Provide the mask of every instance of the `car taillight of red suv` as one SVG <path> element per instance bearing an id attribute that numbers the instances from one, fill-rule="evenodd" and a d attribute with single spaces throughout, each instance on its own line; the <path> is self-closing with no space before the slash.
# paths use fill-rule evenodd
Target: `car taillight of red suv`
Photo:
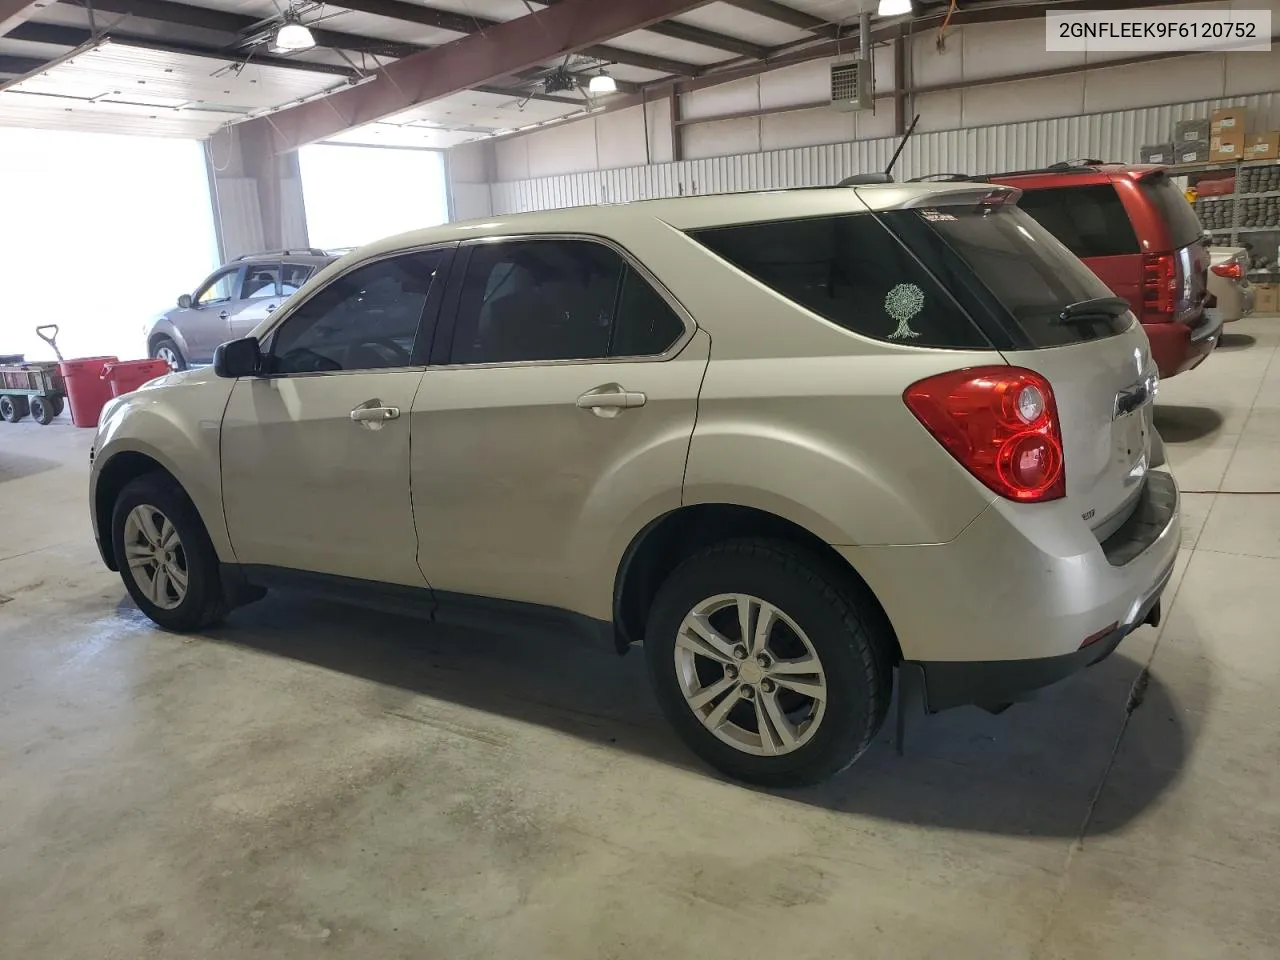
<path id="1" fill-rule="evenodd" d="M 1048 229 L 1119 296 L 1127 299 L 1148 335 L 1161 376 L 1166 378 L 1197 366 L 1215 348 L 1221 329 L 1221 316 L 1206 309 L 1209 250 L 1195 211 L 1159 165 L 1085 164 L 1059 164 L 1043 170 L 995 174 L 985 179 L 1022 189 L 1019 205 Z"/>

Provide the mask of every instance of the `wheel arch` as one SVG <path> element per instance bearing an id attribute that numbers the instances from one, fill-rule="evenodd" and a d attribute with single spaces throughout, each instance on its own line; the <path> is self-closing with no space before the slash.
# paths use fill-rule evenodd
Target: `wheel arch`
<path id="1" fill-rule="evenodd" d="M 863 577 L 841 554 L 822 538 L 797 522 L 759 508 L 730 503 L 700 503 L 680 507 L 654 519 L 633 538 L 619 563 L 614 582 L 613 612 L 616 641 L 621 653 L 629 645 L 642 639 L 653 599 L 671 571 L 684 559 L 701 549 L 726 540 L 748 537 L 761 537 L 791 543 L 818 557 L 836 577 L 871 597 L 889 624 L 888 616 Z M 890 652 L 895 664 L 903 658 L 896 636 L 891 631 L 894 647 Z"/>

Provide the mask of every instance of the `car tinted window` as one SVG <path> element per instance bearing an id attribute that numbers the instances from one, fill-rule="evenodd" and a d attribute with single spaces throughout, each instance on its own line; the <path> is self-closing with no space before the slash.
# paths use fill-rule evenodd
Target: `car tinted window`
<path id="1" fill-rule="evenodd" d="M 963 206 L 890 212 L 885 221 L 918 253 L 933 273 L 968 306 L 974 316 L 989 315 L 1011 332 L 1013 347 L 1051 347 L 1109 336 L 1127 329 L 1134 321 L 1131 314 L 1064 323 L 1059 318 L 1065 305 L 1114 295 L 1098 277 L 1049 232 L 1026 213 L 1010 204 Z"/>
<path id="2" fill-rule="evenodd" d="M 1109 184 L 1025 190 L 1018 204 L 1070 249 L 1078 257 L 1085 258 L 1135 254 L 1140 252 L 1136 234 L 1120 197 L 1113 186 Z"/>
<path id="3" fill-rule="evenodd" d="M 668 350 L 685 332 L 684 323 L 666 301 L 638 271 L 628 265 L 624 273 L 609 354 L 612 357 L 635 357 L 660 355 Z"/>
<path id="4" fill-rule="evenodd" d="M 376 261 L 337 277 L 306 300 L 283 324 L 275 335 L 271 348 L 273 373 L 292 373 L 392 368 L 410 365 L 427 296 L 446 255 L 441 251 L 422 251 Z"/>
<path id="5" fill-rule="evenodd" d="M 283 296 L 289 296 L 297 291 L 313 273 L 314 268 L 308 265 L 296 264 L 284 264 L 282 268 L 282 287 L 281 292 Z"/>
<path id="6" fill-rule="evenodd" d="M 232 299 L 235 283 L 240 273 L 240 267 L 233 267 L 219 272 L 209 279 L 193 298 L 196 303 L 203 305 Z"/>
<path id="7" fill-rule="evenodd" d="M 1202 227 L 1194 210 L 1183 194 L 1165 174 L 1157 174 L 1140 181 L 1139 186 L 1145 196 L 1157 209 L 1167 224 L 1175 248 L 1187 246 L 1202 239 Z"/>
<path id="8" fill-rule="evenodd" d="M 260 299 L 278 296 L 278 287 L 280 275 L 280 268 L 278 264 L 257 264 L 247 266 L 239 299 Z"/>
<path id="9" fill-rule="evenodd" d="M 479 244 L 470 250 L 449 360 L 453 364 L 470 364 L 607 358 L 624 264 L 617 252 L 600 243 L 582 240 L 552 238 Z"/>
<path id="10" fill-rule="evenodd" d="M 919 346 L 984 349 L 991 344 L 954 300 L 876 218 L 866 213 L 747 224 L 694 231 L 693 236 L 707 247 L 774 291 L 828 320 L 860 335 Z"/>

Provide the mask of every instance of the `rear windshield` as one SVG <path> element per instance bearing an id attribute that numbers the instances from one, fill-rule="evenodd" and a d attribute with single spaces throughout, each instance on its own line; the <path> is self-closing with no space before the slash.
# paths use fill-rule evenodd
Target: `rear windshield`
<path id="1" fill-rule="evenodd" d="M 1064 306 L 1088 300 L 1115 297 L 1111 290 L 1050 232 L 1020 208 L 1005 203 L 998 206 L 947 206 L 936 210 L 900 211 L 888 215 L 894 226 L 933 271 L 956 270 L 949 261 L 957 257 L 981 283 L 963 282 L 971 312 L 978 316 L 983 312 L 1008 326 L 1015 345 L 1024 348 L 1053 347 L 1115 335 L 1126 330 L 1135 319 L 1127 312 L 1113 318 L 1094 318 L 1088 322 L 1063 323 L 1060 318 Z"/>
<path id="2" fill-rule="evenodd" d="M 1174 248 L 1184 247 L 1203 239 L 1202 227 L 1194 210 L 1183 194 L 1165 174 L 1157 174 L 1140 181 L 1139 186 L 1146 198 L 1157 208 L 1168 227 Z"/>
<path id="3" fill-rule="evenodd" d="M 692 235 L 711 250 L 783 296 L 862 336 L 910 345 L 962 349 L 1022 349 L 1056 346 L 1109 336 L 1127 329 L 1132 317 L 1062 325 L 1057 318 L 1066 304 L 1113 295 L 1093 273 L 1032 219 L 1014 206 L 981 207 L 974 205 L 892 211 L 881 215 L 853 214 L 758 223 L 694 231 Z"/>
<path id="4" fill-rule="evenodd" d="M 1136 234 L 1123 203 L 1114 186 L 1109 183 L 1101 185 L 1025 190 L 1018 204 L 1080 258 L 1103 257 L 1141 253 Z"/>

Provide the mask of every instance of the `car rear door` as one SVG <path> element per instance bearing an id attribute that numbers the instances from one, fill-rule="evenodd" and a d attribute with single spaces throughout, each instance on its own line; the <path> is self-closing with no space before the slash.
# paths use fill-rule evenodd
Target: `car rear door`
<path id="1" fill-rule="evenodd" d="M 465 243 L 460 250 L 433 359 L 413 407 L 413 506 L 421 567 L 443 609 L 450 600 L 477 595 L 570 610 L 607 620 L 611 617 L 613 571 L 628 538 L 655 516 L 677 507 L 710 342 L 647 272 L 613 244 L 579 236 Z"/>
<path id="2" fill-rule="evenodd" d="M 901 234 L 913 237 L 912 247 L 927 259 L 959 255 L 981 279 L 984 292 L 969 301 L 969 309 L 1001 315 L 1010 335 L 1000 352 L 1009 363 L 1045 375 L 1053 388 L 1062 430 L 1067 496 L 1102 540 L 1125 520 L 1142 489 L 1150 461 L 1153 428 L 1152 411 L 1157 376 L 1148 341 L 1131 312 L 1109 313 L 1100 305 L 1097 311 L 1064 320 L 1065 306 L 1113 297 L 1105 285 L 1051 234 L 1019 209 L 1005 205 L 1004 209 L 947 208 L 945 216 L 916 221 L 908 211 L 891 215 Z M 932 244 L 921 228 L 926 228 L 945 240 L 945 249 Z"/>

